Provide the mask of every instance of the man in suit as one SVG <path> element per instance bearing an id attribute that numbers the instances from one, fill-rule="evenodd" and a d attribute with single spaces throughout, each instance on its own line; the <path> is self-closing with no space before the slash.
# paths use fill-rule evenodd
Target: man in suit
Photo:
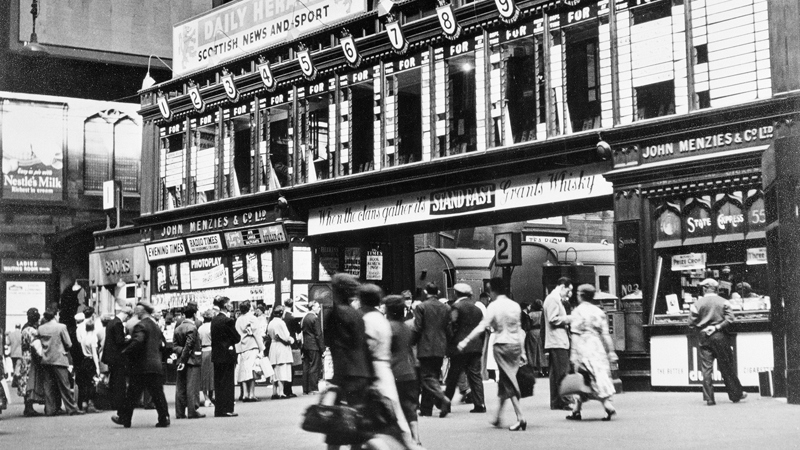
<path id="1" fill-rule="evenodd" d="M 126 344 L 126 332 L 123 324 L 131 317 L 133 311 L 130 306 L 124 306 L 110 322 L 106 325 L 106 336 L 103 351 L 102 362 L 108 366 L 109 382 L 109 388 L 112 407 L 117 410 L 118 415 L 121 414 L 124 404 L 127 386 L 127 362 L 125 357 L 121 353 Z"/>
<path id="2" fill-rule="evenodd" d="M 435 399 L 440 408 L 440 417 L 445 418 L 451 409 L 451 402 L 442 391 L 440 382 L 442 365 L 447 345 L 447 331 L 450 318 L 449 307 L 439 301 L 438 296 L 439 289 L 434 283 L 428 283 L 425 288 L 427 299 L 415 307 L 414 315 L 415 342 L 417 346 L 417 355 L 420 365 L 422 396 L 420 404 L 420 416 L 431 416 Z"/>
<path id="3" fill-rule="evenodd" d="M 733 403 L 737 403 L 746 398 L 748 394 L 742 390 L 742 386 L 736 372 L 735 361 L 731 346 L 731 340 L 727 330 L 734 321 L 734 317 L 730 302 L 716 294 L 719 286 L 718 281 L 712 278 L 708 278 L 699 283 L 703 290 L 704 295 L 690 307 L 690 327 L 699 333 L 700 366 L 703 377 L 703 397 L 708 406 L 716 405 L 713 384 L 713 363 L 716 358 L 718 368 L 721 373 L 729 398 Z"/>
<path id="4" fill-rule="evenodd" d="M 483 318 L 483 312 L 475 305 L 476 301 L 472 297 L 472 289 L 467 283 L 457 283 L 453 288 L 457 299 L 451 309 L 451 336 L 448 343 L 447 353 L 450 358 L 450 367 L 447 375 L 445 395 L 452 400 L 461 373 L 465 371 L 471 390 L 471 396 L 474 407 L 470 412 L 475 413 L 482 413 L 486 412 L 481 371 L 481 361 L 483 346 L 483 334 L 471 341 L 463 351 L 457 348 L 458 343 L 468 336 L 472 330 L 480 324 Z"/>
<path id="5" fill-rule="evenodd" d="M 321 356 L 324 349 L 321 326 L 318 316 L 319 310 L 319 303 L 313 299 L 309 301 L 309 311 L 302 320 L 301 325 L 303 337 L 302 349 L 303 353 L 303 394 L 312 394 L 318 392 L 318 385 L 322 369 L 322 360 Z"/>
<path id="6" fill-rule="evenodd" d="M 289 298 L 284 303 L 285 307 L 283 317 L 282 316 L 290 335 L 294 339 L 295 343 L 291 345 L 293 349 L 299 348 L 299 336 L 302 332 L 302 330 L 299 318 L 295 318 L 292 313 L 293 307 L 293 299 Z M 285 382 L 283 385 L 284 394 L 288 399 L 298 396 L 292 392 L 292 382 Z"/>
<path id="7" fill-rule="evenodd" d="M 546 297 L 543 306 L 543 319 L 545 323 L 545 348 L 549 353 L 550 409 L 555 410 L 561 409 L 572 411 L 572 400 L 570 396 L 561 396 L 559 392 L 560 383 L 570 370 L 570 339 L 568 331 L 570 320 L 565 307 L 572 295 L 573 286 L 571 280 L 565 276 L 558 279 L 556 287 Z"/>
<path id="8" fill-rule="evenodd" d="M 138 400 L 146 389 L 149 392 L 158 414 L 158 421 L 155 427 L 164 428 L 169 427 L 170 421 L 167 402 L 163 388 L 165 377 L 161 358 L 162 354 L 163 337 L 160 328 L 152 316 L 154 309 L 148 301 L 140 301 L 133 311 L 139 319 L 133 330 L 132 336 L 121 353 L 127 357 L 130 364 L 129 371 L 129 384 L 123 409 L 119 415 L 112 417 L 112 421 L 127 428 L 131 426 L 132 414 Z"/>
<path id="9" fill-rule="evenodd" d="M 219 296 L 214 299 L 214 304 L 221 311 L 211 321 L 212 361 L 214 368 L 215 410 L 215 417 L 235 417 L 239 414 L 234 413 L 235 381 L 235 368 L 237 361 L 237 354 L 234 346 L 240 341 L 240 336 L 235 327 L 235 320 L 230 317 L 232 306 L 228 297 Z"/>
<path id="10" fill-rule="evenodd" d="M 57 319 L 58 313 L 48 309 L 43 315 L 45 323 L 39 326 L 39 335 L 43 349 L 43 354 L 41 365 L 45 389 L 45 414 L 49 416 L 55 415 L 58 408 L 58 395 L 69 415 L 80 415 L 85 413 L 78 409 L 74 401 L 73 392 L 71 388 L 68 368 L 70 364 L 69 353 L 72 343 L 66 325 L 59 323 Z"/>
<path id="11" fill-rule="evenodd" d="M 206 416 L 197 412 L 199 401 L 197 397 L 200 387 L 202 356 L 202 349 L 195 321 L 196 309 L 195 305 L 188 305 L 184 310 L 185 320 L 176 328 L 173 339 L 173 350 L 177 357 L 176 399 L 175 404 L 177 419 L 187 418 L 191 419 L 202 418 Z"/>

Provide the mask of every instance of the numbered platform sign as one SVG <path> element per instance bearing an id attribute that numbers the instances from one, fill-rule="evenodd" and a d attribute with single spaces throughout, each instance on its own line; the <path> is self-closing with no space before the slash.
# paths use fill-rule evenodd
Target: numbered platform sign
<path id="1" fill-rule="evenodd" d="M 205 101 L 203 100 L 198 86 L 193 84 L 189 86 L 188 91 L 189 96 L 192 104 L 195 110 L 202 113 L 205 109 Z"/>
<path id="2" fill-rule="evenodd" d="M 277 86 L 277 83 L 272 73 L 269 61 L 263 60 L 257 67 L 259 73 L 264 86 L 269 92 L 273 92 Z"/>
<path id="3" fill-rule="evenodd" d="M 462 28 L 456 19 L 451 4 L 447 4 L 440 6 L 436 9 L 439 22 L 445 36 L 450 40 L 454 40 L 458 38 L 461 33 Z"/>
<path id="4" fill-rule="evenodd" d="M 519 18 L 520 14 L 520 9 L 516 4 L 515 0 L 495 0 L 495 1 L 501 20 L 506 23 L 510 24 L 515 22 Z"/>
<path id="5" fill-rule="evenodd" d="M 496 233 L 494 238 L 495 256 L 495 266 L 518 266 L 522 264 L 521 251 L 521 234 L 517 232 Z"/>
<path id="6" fill-rule="evenodd" d="M 400 23 L 396 21 L 386 22 L 385 28 L 391 44 L 395 52 L 399 54 L 404 54 L 408 50 L 409 44 L 405 37 L 402 29 Z"/>
<path id="7" fill-rule="evenodd" d="M 239 98 L 239 92 L 236 86 L 234 81 L 234 77 L 232 73 L 224 71 L 221 80 L 224 90 L 226 95 L 232 103 L 236 103 Z"/>

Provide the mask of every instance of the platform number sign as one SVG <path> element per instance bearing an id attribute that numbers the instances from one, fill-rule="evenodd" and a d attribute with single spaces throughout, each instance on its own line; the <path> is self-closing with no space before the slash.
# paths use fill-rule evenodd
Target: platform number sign
<path id="1" fill-rule="evenodd" d="M 233 74 L 227 71 L 223 71 L 223 75 L 221 78 L 222 84 L 226 95 L 231 102 L 237 102 L 239 97 L 239 92 L 234 82 L 234 78 Z"/>
<path id="2" fill-rule="evenodd" d="M 509 232 L 497 233 L 494 238 L 495 256 L 495 266 L 517 266 L 521 265 L 521 233 Z"/>
<path id="3" fill-rule="evenodd" d="M 167 98 L 165 94 L 159 92 L 157 95 L 157 103 L 161 114 L 164 119 L 168 121 L 172 120 L 172 112 Z"/>
<path id="4" fill-rule="evenodd" d="M 401 54 L 405 53 L 408 49 L 409 45 L 404 35 L 403 31 L 399 22 L 396 21 L 386 22 L 385 28 L 391 44 L 396 53 Z"/>
<path id="5" fill-rule="evenodd" d="M 193 84 L 188 87 L 188 93 L 192 104 L 195 110 L 199 112 L 203 112 L 205 108 L 205 103 L 200 93 L 199 87 Z"/>
<path id="6" fill-rule="evenodd" d="M 317 70 L 314 64 L 309 51 L 310 50 L 304 49 L 297 52 L 297 58 L 300 65 L 301 70 L 305 78 L 309 80 L 313 80 L 317 74 Z"/>
<path id="7" fill-rule="evenodd" d="M 501 19 L 504 22 L 509 24 L 514 23 L 518 19 L 520 14 L 520 10 L 515 1 L 516 0 L 495 0 L 496 5 Z"/>
<path id="8" fill-rule="evenodd" d="M 264 86 L 269 92 L 273 92 L 277 86 L 276 80 L 273 75 L 268 61 L 263 58 L 257 68 Z"/>
<path id="9" fill-rule="evenodd" d="M 349 66 L 355 68 L 359 66 L 361 62 L 361 57 L 355 44 L 354 38 L 352 35 L 342 36 L 340 41 L 342 50 Z"/>
<path id="10" fill-rule="evenodd" d="M 461 34 L 462 28 L 456 19 L 453 11 L 452 4 L 445 4 L 436 8 L 436 10 L 439 22 L 445 36 L 446 37 L 451 40 L 457 39 L 460 34 Z"/>

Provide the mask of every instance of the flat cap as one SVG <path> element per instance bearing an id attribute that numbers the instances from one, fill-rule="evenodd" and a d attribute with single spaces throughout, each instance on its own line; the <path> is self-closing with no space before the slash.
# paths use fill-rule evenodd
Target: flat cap
<path id="1" fill-rule="evenodd" d="M 715 288 L 719 287 L 719 284 L 715 279 L 711 278 L 707 278 L 705 279 L 698 284 L 701 286 L 706 286 Z"/>
<path id="2" fill-rule="evenodd" d="M 458 283 L 453 286 L 454 291 L 459 294 L 468 295 L 473 295 L 473 291 L 470 285 L 469 285 L 465 283 Z"/>

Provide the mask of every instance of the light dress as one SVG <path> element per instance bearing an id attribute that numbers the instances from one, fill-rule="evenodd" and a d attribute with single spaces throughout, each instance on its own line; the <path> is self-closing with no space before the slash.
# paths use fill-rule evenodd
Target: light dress
<path id="1" fill-rule="evenodd" d="M 604 346 L 604 337 L 609 334 L 608 322 L 604 311 L 598 307 L 588 302 L 582 302 L 572 311 L 570 326 L 572 337 L 571 361 L 578 371 L 585 371 L 590 373 L 592 394 L 588 394 L 588 398 L 602 400 L 610 397 L 616 392 L 612 381 L 608 355 Z"/>

